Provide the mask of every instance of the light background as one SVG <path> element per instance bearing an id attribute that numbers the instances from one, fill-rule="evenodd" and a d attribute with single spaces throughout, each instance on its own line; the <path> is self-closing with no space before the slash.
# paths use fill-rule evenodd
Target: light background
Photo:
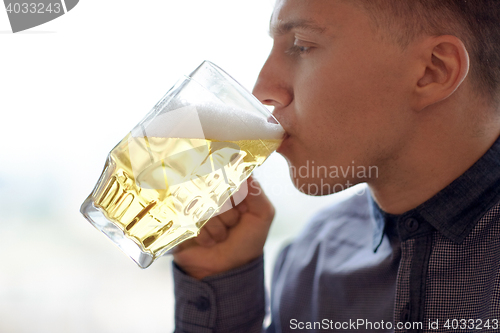
<path id="1" fill-rule="evenodd" d="M 161 258 L 146 270 L 141 270 L 105 237 L 93 228 L 79 213 L 79 206 L 91 191 L 100 174 L 107 154 L 168 90 L 180 76 L 189 73 L 205 59 L 213 61 L 251 90 L 273 42 L 268 36 L 268 24 L 274 0 L 105 0 L 82 0 L 73 10 L 55 20 L 21 33 L 11 34 L 6 12 L 0 8 L 0 252 L 2 259 L 0 271 L 0 332 L 62 332 L 173 332 L 173 296 L 170 257 Z M 278 210 L 265 250 L 267 278 L 279 249 L 297 233 L 309 217 L 320 207 L 342 198 L 345 194 L 319 198 L 305 196 L 293 188 L 284 159 L 276 153 L 255 173 Z"/>

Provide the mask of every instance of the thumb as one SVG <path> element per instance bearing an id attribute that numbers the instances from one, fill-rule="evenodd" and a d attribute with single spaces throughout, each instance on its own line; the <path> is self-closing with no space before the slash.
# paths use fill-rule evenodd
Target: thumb
<path id="1" fill-rule="evenodd" d="M 274 208 L 267 196 L 265 194 L 260 184 L 254 177 L 250 176 L 247 180 L 248 190 L 248 194 L 240 205 L 238 205 L 238 208 L 241 213 L 249 213 L 263 219 L 268 219 L 274 217 Z"/>

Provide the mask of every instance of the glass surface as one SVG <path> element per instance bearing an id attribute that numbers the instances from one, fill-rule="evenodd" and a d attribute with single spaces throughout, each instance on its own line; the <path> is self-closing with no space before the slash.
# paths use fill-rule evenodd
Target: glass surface
<path id="1" fill-rule="evenodd" d="M 180 243 L 197 235 L 201 227 L 213 216 L 229 209 L 232 205 L 224 205 L 250 175 L 256 166 L 261 165 L 280 144 L 283 136 L 283 129 L 267 109 L 252 95 L 227 74 L 212 63 L 205 61 L 189 76 L 181 80 L 163 97 L 146 117 L 125 136 L 109 154 L 102 174 L 93 191 L 82 205 L 80 211 L 96 228 L 104 233 L 142 268 L 146 268 L 156 259 Z"/>

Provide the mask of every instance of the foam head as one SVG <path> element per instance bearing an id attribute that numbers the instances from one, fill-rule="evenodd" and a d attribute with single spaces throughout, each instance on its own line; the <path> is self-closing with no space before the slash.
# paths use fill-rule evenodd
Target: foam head
<path id="1" fill-rule="evenodd" d="M 152 137 L 206 139 L 224 141 L 230 141 L 259 139 L 264 140 L 281 139 L 284 133 L 283 128 L 279 124 L 267 122 L 266 116 L 239 108 L 222 104 L 209 103 L 203 104 L 187 106 L 161 114 L 154 119 L 145 127 L 145 133 L 141 133 L 142 131 L 134 129 L 133 134 L 134 137 L 147 136 Z"/>

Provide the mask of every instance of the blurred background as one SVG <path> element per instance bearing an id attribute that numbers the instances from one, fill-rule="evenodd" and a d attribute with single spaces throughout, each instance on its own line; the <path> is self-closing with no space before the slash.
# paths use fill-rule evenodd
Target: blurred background
<path id="1" fill-rule="evenodd" d="M 115 0 L 82 0 L 73 10 L 55 20 L 23 32 L 12 35 L 6 12 L 0 8 L 0 202 L 0 252 L 2 259 L 0 273 L 0 332 L 65 332 L 170 332 L 174 329 L 173 295 L 170 257 L 163 257 L 143 271 L 81 216 L 78 208 L 92 190 L 102 170 L 107 154 L 156 103 L 181 76 L 189 73 L 205 59 L 217 64 L 250 90 L 273 44 L 267 30 L 274 0 L 145 0 L 141 1 Z M 321 207 L 341 199 L 346 193 L 320 198 L 306 196 L 295 190 L 289 178 L 286 163 L 281 156 L 274 154 L 255 173 L 276 207 L 277 213 L 265 250 L 268 282 L 273 262 L 280 249 L 298 233 L 306 221 Z"/>

